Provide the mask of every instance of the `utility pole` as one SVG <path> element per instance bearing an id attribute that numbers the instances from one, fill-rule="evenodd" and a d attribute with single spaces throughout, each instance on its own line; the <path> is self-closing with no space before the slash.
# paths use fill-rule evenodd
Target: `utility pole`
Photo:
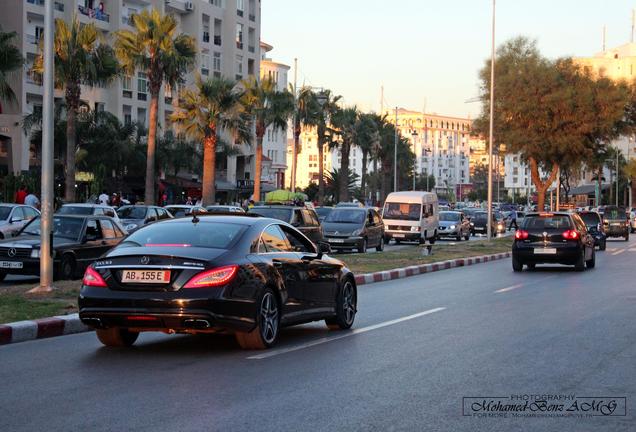
<path id="1" fill-rule="evenodd" d="M 492 235 L 492 216 L 493 212 L 492 205 L 492 183 L 493 153 L 493 146 L 494 112 L 494 90 L 495 68 L 495 22 L 496 0 L 493 0 L 492 5 L 492 29 L 491 52 L 491 65 L 490 88 L 490 108 L 489 131 L 489 138 L 490 142 L 489 149 L 488 187 L 488 202 L 487 215 L 488 219 L 487 228 L 487 238 L 490 239 Z"/>
<path id="2" fill-rule="evenodd" d="M 619 202 L 619 197 L 618 199 L 619 191 L 619 153 L 620 151 L 618 145 L 616 148 L 616 166 L 615 164 L 616 170 L 616 192 L 615 205 L 618 206 Z"/>
<path id="3" fill-rule="evenodd" d="M 602 51 L 605 52 L 606 48 L 606 27 L 604 24 L 603 28 L 602 45 Z"/>
<path id="4" fill-rule="evenodd" d="M 297 165 L 297 153 L 296 132 L 297 134 L 296 127 L 299 115 L 298 110 L 298 100 L 297 77 L 297 69 L 298 67 L 297 58 L 294 58 L 294 105 L 293 128 L 293 148 L 292 152 L 293 156 L 292 161 L 292 166 L 290 184 L 291 182 L 291 192 L 294 193 L 295 192 L 295 188 Z"/>
<path id="5" fill-rule="evenodd" d="M 45 2 L 43 53 L 44 61 L 43 86 L 43 112 L 42 135 L 41 197 L 40 260 L 40 284 L 28 292 L 34 293 L 49 292 L 53 290 L 52 284 L 53 280 L 53 265 L 52 244 L 53 234 L 52 230 L 53 220 L 54 181 L 53 148 L 54 84 L 54 50 L 53 46 L 54 30 L 54 8 L 53 1 L 49 0 Z"/>
<path id="6" fill-rule="evenodd" d="M 395 110 L 395 125 L 394 148 L 394 192 L 397 192 L 398 188 L 397 184 L 397 158 L 398 136 L 398 108 L 396 105 Z"/>
<path id="7" fill-rule="evenodd" d="M 634 36 L 636 20 L 636 10 L 632 9 L 631 32 L 630 42 L 633 43 L 634 43 Z"/>
<path id="8" fill-rule="evenodd" d="M 557 172 L 557 180 L 556 185 L 557 183 L 556 194 L 556 211 L 560 211 L 560 190 L 561 186 L 560 177 L 560 166 Z"/>

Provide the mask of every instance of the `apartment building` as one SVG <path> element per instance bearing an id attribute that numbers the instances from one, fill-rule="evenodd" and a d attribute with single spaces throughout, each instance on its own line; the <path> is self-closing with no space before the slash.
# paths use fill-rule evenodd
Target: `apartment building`
<path id="1" fill-rule="evenodd" d="M 317 142 L 317 133 L 315 128 L 303 128 L 299 140 L 299 151 L 297 155 L 296 189 L 301 190 L 307 187 L 310 183 L 318 184 L 319 178 L 319 169 L 318 164 L 319 158 Z M 285 178 L 286 181 L 285 186 L 291 189 L 291 170 L 293 155 L 294 138 L 291 129 L 288 135 L 287 156 L 287 170 Z M 339 165 L 334 165 L 334 155 L 325 147 L 323 154 L 323 168 L 325 173 L 331 171 L 334 166 L 338 169 Z"/>
<path id="2" fill-rule="evenodd" d="M 196 39 L 198 54 L 195 68 L 186 78 L 184 86 L 193 85 L 196 76 L 206 77 L 223 76 L 238 80 L 252 75 L 259 76 L 260 64 L 260 0 L 55 0 L 55 17 L 69 21 L 76 15 L 82 23 L 93 23 L 101 30 L 105 40 L 112 42 L 114 32 L 121 29 L 132 29 L 130 16 L 145 9 L 156 8 L 175 17 L 179 26 L 178 31 L 191 35 Z M 28 73 L 38 53 L 38 42 L 43 33 L 45 0 L 2 0 L 2 11 L 0 25 L 4 31 L 15 31 L 18 35 L 17 42 L 26 60 L 24 70 L 12 85 L 19 102 L 13 106 L 7 106 L 0 116 L 0 167 L 4 166 L 5 172 L 20 172 L 39 162 L 34 159 L 28 138 L 22 131 L 21 122 L 24 116 L 41 108 L 43 89 L 39 78 Z M 149 105 L 148 83 L 143 71 L 135 75 L 117 79 L 105 87 L 82 88 L 82 98 L 90 107 L 111 112 L 125 122 L 137 121 L 147 125 Z M 248 178 L 253 169 L 253 147 L 241 146 L 240 154 L 229 158 L 226 166 L 219 170 L 220 180 L 230 188 L 238 184 L 237 180 Z M 163 87 L 158 116 L 161 131 L 170 127 L 169 117 L 176 107 L 178 88 Z M 56 89 L 55 100 L 63 99 L 63 93 Z"/>

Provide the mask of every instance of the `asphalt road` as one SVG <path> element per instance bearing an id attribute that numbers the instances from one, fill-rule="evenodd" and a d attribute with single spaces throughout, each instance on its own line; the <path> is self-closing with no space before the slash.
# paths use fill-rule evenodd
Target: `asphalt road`
<path id="1" fill-rule="evenodd" d="M 636 287 L 633 277 L 636 242 L 608 241 L 608 251 L 597 255 L 597 268 L 581 274 L 561 266 L 514 274 L 507 260 L 359 287 L 359 313 L 352 332 L 330 332 L 320 323 L 283 330 L 279 345 L 271 351 L 242 352 L 229 336 L 202 337 L 143 334 L 133 349 L 109 349 L 101 347 L 92 333 L 0 346 L 0 430 L 7 431 L 343 431 L 635 431 L 636 421 L 633 416 L 636 399 Z M 565 417 L 471 417 L 462 415 L 463 397 L 503 397 L 544 394 L 583 397 L 626 397 L 627 416 Z"/>

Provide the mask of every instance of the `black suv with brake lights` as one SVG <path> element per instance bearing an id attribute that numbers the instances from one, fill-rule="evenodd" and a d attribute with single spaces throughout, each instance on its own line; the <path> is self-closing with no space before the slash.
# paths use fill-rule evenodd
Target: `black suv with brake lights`
<path id="1" fill-rule="evenodd" d="M 531 270 L 538 264 L 548 263 L 574 265 L 577 271 L 582 271 L 586 268 L 593 268 L 595 264 L 595 240 L 589 232 L 584 222 L 578 214 L 572 213 L 560 212 L 556 213 L 533 213 L 527 214 L 521 227 L 516 231 L 512 249 L 512 265 L 515 272 L 521 271 L 526 264 Z"/>
<path id="2" fill-rule="evenodd" d="M 630 224 L 628 215 L 626 209 L 622 207 L 611 205 L 605 207 L 603 214 L 603 221 L 605 232 L 608 237 L 623 237 L 625 241 L 629 241 L 630 228 Z"/>
<path id="3" fill-rule="evenodd" d="M 301 232 L 311 240 L 316 245 L 323 240 L 323 234 L 321 225 L 315 210 L 305 207 L 281 204 L 268 204 L 255 206 L 248 210 L 248 214 L 254 214 L 259 216 L 281 220 L 288 223 Z"/>

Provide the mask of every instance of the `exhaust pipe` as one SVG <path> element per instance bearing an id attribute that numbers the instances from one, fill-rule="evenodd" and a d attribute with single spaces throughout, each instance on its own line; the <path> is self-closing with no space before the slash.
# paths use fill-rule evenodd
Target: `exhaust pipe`
<path id="1" fill-rule="evenodd" d="M 188 328 L 197 329 L 206 329 L 211 327 L 211 325 L 208 320 L 198 319 L 186 319 L 183 323 L 184 327 Z"/>

